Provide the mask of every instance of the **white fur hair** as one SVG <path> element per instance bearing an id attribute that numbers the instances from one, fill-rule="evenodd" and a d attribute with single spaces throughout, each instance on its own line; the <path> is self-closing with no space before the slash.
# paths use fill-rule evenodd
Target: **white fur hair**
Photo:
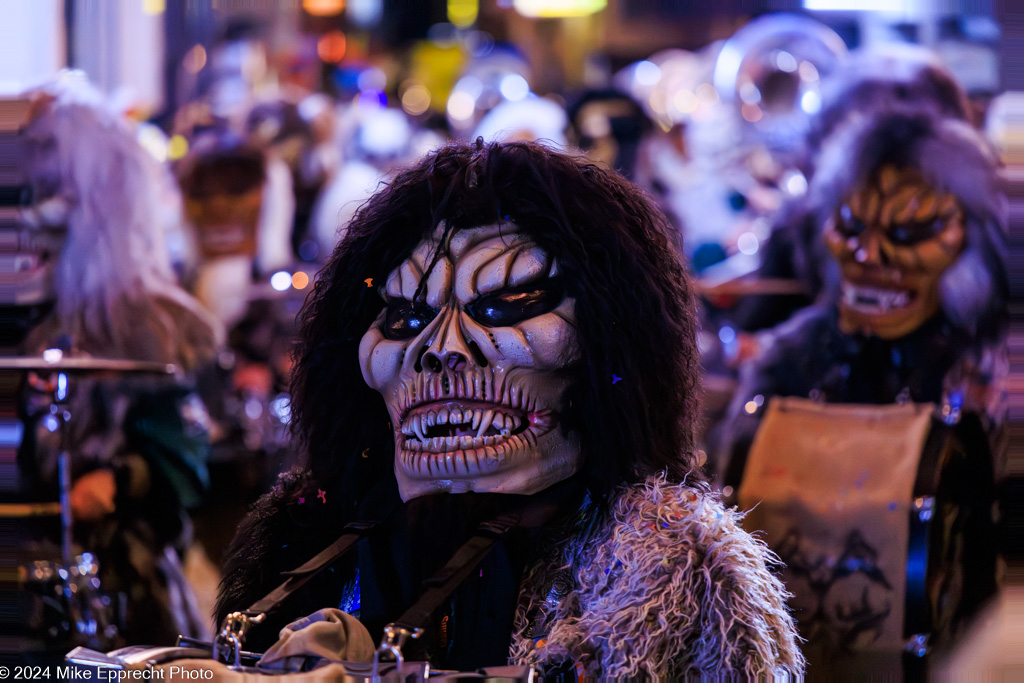
<path id="1" fill-rule="evenodd" d="M 965 213 L 967 240 L 961 255 L 944 273 L 940 281 L 940 296 L 943 310 L 950 322 L 982 340 L 999 336 L 1008 301 L 1007 240 L 1008 205 L 997 179 L 998 159 L 988 142 L 965 121 L 955 118 L 937 116 L 932 111 L 901 108 L 854 115 L 825 142 L 808 196 L 820 226 L 824 226 L 841 201 L 862 184 L 885 162 L 918 168 L 932 186 L 956 196 Z M 833 284 L 838 280 L 834 261 L 822 252 L 820 262 L 829 264 L 831 271 L 824 280 Z"/>
<path id="2" fill-rule="evenodd" d="M 821 110 L 813 121 L 810 141 L 816 145 L 844 123 L 853 112 L 859 114 L 896 107 L 910 107 L 916 110 L 928 109 L 941 116 L 966 120 L 970 116 L 967 96 L 935 52 L 921 46 L 897 43 L 886 43 L 861 48 L 853 52 L 824 83 Z"/>
<path id="3" fill-rule="evenodd" d="M 762 541 L 740 528 L 741 513 L 724 507 L 716 495 L 668 482 L 662 473 L 616 493 L 610 516 L 593 536 L 573 536 L 526 573 L 516 615 L 509 663 L 533 665 L 549 671 L 570 660 L 584 667 L 587 679 L 631 680 L 732 681 L 787 680 L 801 676 L 805 663 L 793 618 L 786 607 L 787 589 L 769 567 L 779 560 Z M 549 590 L 560 572 L 570 572 L 575 589 L 560 598 Z M 543 640 L 535 642 L 534 628 L 539 621 L 548 628 Z"/>
<path id="4" fill-rule="evenodd" d="M 41 334 L 69 334 L 76 347 L 93 354 L 181 363 L 187 367 L 212 354 L 222 335 L 219 326 L 199 304 L 178 286 L 171 267 L 161 217 L 158 162 L 141 147 L 127 125 L 105 103 L 99 93 L 80 78 L 66 76 L 34 93 L 46 104 L 25 129 L 28 174 L 40 202 L 48 192 L 60 195 L 68 205 L 67 221 L 68 236 L 56 269 L 55 282 L 58 294 L 53 317 L 35 337 L 42 344 Z"/>

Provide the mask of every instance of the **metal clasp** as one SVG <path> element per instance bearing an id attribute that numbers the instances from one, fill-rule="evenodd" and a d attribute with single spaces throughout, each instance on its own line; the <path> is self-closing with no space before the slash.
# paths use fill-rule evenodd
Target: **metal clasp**
<path id="1" fill-rule="evenodd" d="M 241 667 L 241 654 L 246 632 L 253 625 L 262 622 L 266 615 L 262 613 L 234 612 L 226 617 L 219 632 L 213 641 L 212 654 L 213 659 L 235 667 Z"/>
<path id="2" fill-rule="evenodd" d="M 395 658 L 396 666 L 396 674 L 401 678 L 401 671 L 404 660 L 402 649 L 409 638 L 416 639 L 422 635 L 423 629 L 419 628 L 409 629 L 394 624 L 390 624 L 385 627 L 381 643 L 374 654 L 372 673 L 372 681 L 380 681 L 379 666 L 381 656 L 389 653 Z"/>
<path id="3" fill-rule="evenodd" d="M 941 408 L 941 418 L 944 423 L 951 426 L 960 423 L 964 401 L 962 391 L 952 391 L 945 399 Z"/>

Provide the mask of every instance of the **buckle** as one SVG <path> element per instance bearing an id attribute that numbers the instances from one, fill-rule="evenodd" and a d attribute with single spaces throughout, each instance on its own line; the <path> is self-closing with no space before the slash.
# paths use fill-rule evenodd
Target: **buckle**
<path id="1" fill-rule="evenodd" d="M 242 648 L 246 633 L 252 625 L 262 622 L 265 617 L 265 613 L 234 612 L 225 617 L 220 631 L 213 640 L 212 649 L 212 658 L 234 667 L 240 667 Z"/>
<path id="2" fill-rule="evenodd" d="M 418 628 L 409 629 L 393 623 L 386 625 L 381 643 L 374 654 L 372 673 L 372 681 L 380 681 L 379 666 L 381 655 L 390 654 L 394 657 L 396 664 L 396 673 L 401 677 L 401 671 L 404 660 L 402 649 L 409 638 L 416 639 L 422 635 L 424 629 Z"/>

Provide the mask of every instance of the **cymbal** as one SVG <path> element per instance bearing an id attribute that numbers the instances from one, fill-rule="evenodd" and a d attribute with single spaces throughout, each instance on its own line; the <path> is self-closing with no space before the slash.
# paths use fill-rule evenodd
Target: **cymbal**
<path id="1" fill-rule="evenodd" d="M 43 502 L 41 503 L 24 503 L 0 504 L 0 518 L 32 517 L 39 516 L 59 516 L 61 512 L 60 502 Z"/>
<path id="2" fill-rule="evenodd" d="M 19 370 L 43 372 L 65 372 L 80 373 L 109 371 L 113 372 L 175 375 L 179 369 L 173 364 L 148 361 L 86 357 L 62 357 L 51 359 L 40 357 L 0 357 L 0 370 Z"/>

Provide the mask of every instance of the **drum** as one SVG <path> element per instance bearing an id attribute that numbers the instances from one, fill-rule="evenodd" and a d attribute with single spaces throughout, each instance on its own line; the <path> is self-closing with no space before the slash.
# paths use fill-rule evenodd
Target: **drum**
<path id="1" fill-rule="evenodd" d="M 48 560 L 36 560 L 19 565 L 19 581 L 23 599 L 27 604 L 27 636 L 33 641 L 46 643 L 49 650 L 66 650 L 68 646 L 74 644 L 106 649 L 120 644 L 119 627 L 119 613 L 123 611 L 123 596 L 100 591 L 99 566 L 92 554 L 83 553 L 74 557 L 70 565 Z"/>
<path id="2" fill-rule="evenodd" d="M 162 680 L 190 680 L 251 681 L 263 679 L 291 683 L 317 683 L 325 681 L 336 681 L 348 683 L 369 683 L 373 681 L 412 683 L 428 680 L 450 681 L 455 679 L 514 683 L 535 681 L 535 672 L 528 666 L 495 666 L 472 672 L 443 671 L 431 669 L 427 662 L 404 662 L 400 666 L 393 662 L 380 663 L 375 676 L 372 663 L 323 660 L 297 671 L 278 671 L 247 665 L 235 667 L 207 658 L 202 650 L 192 647 L 145 647 L 133 646 L 105 654 L 79 647 L 67 654 L 67 662 L 82 678 L 109 680 L 131 678 Z"/>
<path id="3" fill-rule="evenodd" d="M 17 565 L 22 626 L 17 642 L 26 657 L 47 659 L 76 645 L 107 650 L 124 644 L 129 591 L 102 591 L 97 548 L 80 537 L 76 543 L 72 538 L 71 473 L 73 460 L 81 453 L 83 437 L 72 430 L 76 419 L 89 424 L 79 413 L 91 411 L 94 394 L 83 391 L 79 380 L 119 382 L 130 376 L 174 376 L 178 370 L 173 364 L 71 355 L 51 348 L 39 356 L 0 358 L 0 376 L 24 411 L 0 415 L 0 451 L 18 466 L 10 492 L 16 500 L 56 492 L 57 501 L 8 502 L 0 505 L 0 518 L 20 520 L 12 526 L 18 547 Z M 95 437 L 92 445 L 96 449 L 103 439 Z M 103 532 L 108 539 L 112 534 L 104 526 Z M 106 577 L 113 562 L 104 567 Z M 40 433 L 51 441 L 40 441 Z M 114 444 L 114 438 L 102 436 Z"/>
<path id="4" fill-rule="evenodd" d="M 790 600 L 811 665 L 810 674 L 863 665 L 860 672 L 891 673 L 949 643 L 959 627 L 995 589 L 996 550 L 992 512 L 995 495 L 992 460 L 980 421 L 970 414 L 939 420 L 933 404 L 873 405 L 827 405 L 800 398 L 772 398 L 748 456 L 738 494 L 739 507 L 751 510 L 743 524 L 748 531 L 759 531 L 785 565 L 781 577 L 794 597 Z"/>

